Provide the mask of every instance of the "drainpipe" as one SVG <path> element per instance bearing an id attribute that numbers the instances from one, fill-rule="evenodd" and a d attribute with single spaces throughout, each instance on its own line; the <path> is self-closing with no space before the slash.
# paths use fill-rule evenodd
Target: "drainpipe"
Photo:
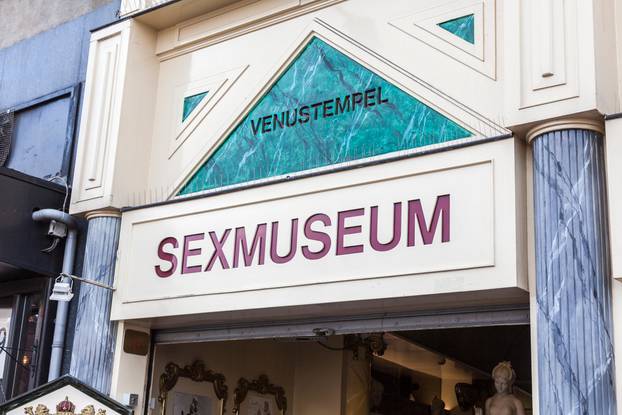
<path id="1" fill-rule="evenodd" d="M 42 209 L 37 211 L 33 212 L 32 217 L 34 221 L 41 222 L 49 222 L 53 220 L 65 224 L 68 229 L 64 251 L 62 269 L 62 273 L 66 275 L 72 275 L 77 241 L 77 222 L 72 216 L 62 211 L 51 209 Z M 52 381 L 60 376 L 62 358 L 69 306 L 69 302 L 59 301 L 57 308 L 51 354 L 48 381 Z M 69 283 L 72 278 L 64 277 L 61 282 Z"/>

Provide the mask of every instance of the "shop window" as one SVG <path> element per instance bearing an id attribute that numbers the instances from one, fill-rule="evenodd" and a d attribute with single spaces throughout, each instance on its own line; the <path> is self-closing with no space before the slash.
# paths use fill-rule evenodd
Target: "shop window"
<path id="1" fill-rule="evenodd" d="M 43 321 L 41 317 L 42 305 L 42 297 L 38 292 L 29 294 L 22 294 L 10 297 L 0 298 L 0 403 L 13 397 L 24 393 L 37 386 L 37 363 Z"/>
<path id="2" fill-rule="evenodd" d="M 460 38 L 472 44 L 476 43 L 475 42 L 474 29 L 474 17 L 473 13 L 468 15 L 446 21 L 438 24 L 442 28 Z"/>
<path id="3" fill-rule="evenodd" d="M 19 343 L 15 354 L 17 358 L 14 385 L 13 395 L 16 396 L 25 392 L 34 387 L 34 365 L 35 351 L 38 345 L 38 334 L 40 330 L 41 319 L 40 318 L 41 300 L 40 295 L 36 294 L 26 296 L 24 307 L 23 317 L 19 335 L 20 335 Z"/>
<path id="4" fill-rule="evenodd" d="M 532 414 L 531 389 L 531 358 L 529 325 L 522 325 L 354 334 L 324 337 L 263 339 L 156 345 L 153 357 L 150 395 L 153 403 L 148 414 L 176 415 L 198 413 L 254 415 L 368 414 L 379 415 L 473 415 L 482 414 L 486 401 L 497 393 L 491 373 L 496 366 L 502 374 L 514 373 L 511 392 L 523 405 L 526 414 Z"/>
<path id="5" fill-rule="evenodd" d="M 456 140 L 471 137 L 471 132 L 453 120 L 388 81 L 318 38 L 313 38 L 298 56 L 221 145 L 180 190 L 179 194 L 183 195 L 280 176 L 289 175 L 313 169 L 318 169 L 401 151 L 417 151 L 430 146 L 441 146 Z"/>
<path id="6" fill-rule="evenodd" d="M 71 164 L 76 124 L 79 84 L 35 99 L 11 108 L 13 115 L 11 136 L 4 139 L 3 149 L 7 156 L 3 166 L 38 178 L 49 179 L 55 176 L 68 177 Z"/>
<path id="7" fill-rule="evenodd" d="M 507 361 L 517 375 L 514 381 L 512 393 L 520 400 L 527 414 L 532 413 L 530 352 L 528 326 L 509 326 L 462 329 L 430 330 L 407 332 L 387 333 L 384 337 L 387 344 L 386 354 L 374 357 L 371 366 L 372 388 L 375 399 L 372 405 L 378 414 L 429 414 L 437 406 L 442 407 L 447 415 L 482 414 L 486 400 L 496 393 L 491 371 L 500 363 Z"/>
<path id="8" fill-rule="evenodd" d="M 8 358 L 10 340 L 9 335 L 11 328 L 11 320 L 13 312 L 13 300 L 10 296 L 9 298 L 0 298 L 0 403 L 6 399 L 6 383 L 8 367 L 7 362 Z"/>

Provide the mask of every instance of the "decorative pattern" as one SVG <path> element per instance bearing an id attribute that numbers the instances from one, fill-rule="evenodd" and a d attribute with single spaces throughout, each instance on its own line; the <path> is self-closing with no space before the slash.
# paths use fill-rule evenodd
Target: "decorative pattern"
<path id="1" fill-rule="evenodd" d="M 56 405 L 56 415 L 75 415 L 75 405 L 66 397 L 64 401 L 61 402 Z M 50 413 L 49 409 L 44 404 L 38 404 L 33 412 L 33 406 L 24 407 L 24 413 L 27 415 L 55 415 Z M 96 413 L 93 405 L 86 405 L 80 413 L 80 415 L 106 415 L 106 410 L 100 408 Z"/>
<path id="2" fill-rule="evenodd" d="M 563 130 L 543 134 L 533 141 L 536 256 L 537 345 L 538 359 L 540 413 L 549 415 L 586 414 L 608 415 L 616 413 L 612 335 L 611 296 L 603 139 L 599 133 L 585 130 Z"/>
<path id="3" fill-rule="evenodd" d="M 158 402 L 160 403 L 161 413 L 163 415 L 165 414 L 167 396 L 169 391 L 173 389 L 180 377 L 188 378 L 193 381 L 198 382 L 208 382 L 213 384 L 214 392 L 217 398 L 223 401 L 223 411 L 226 403 L 228 393 L 228 389 L 225 383 L 225 377 L 223 374 L 214 372 L 205 368 L 204 362 L 197 360 L 191 365 L 187 365 L 182 368 L 178 365 L 171 362 L 166 365 L 164 373 L 160 376 L 159 383 L 159 389 Z"/>
<path id="4" fill-rule="evenodd" d="M 446 21 L 438 24 L 442 28 L 451 33 L 472 44 L 476 43 L 475 42 L 474 25 L 474 14 L 468 15 Z"/>
<path id="5" fill-rule="evenodd" d="M 184 195 L 225 186 L 278 176 L 388 153 L 443 143 L 472 136 L 471 132 L 390 83 L 319 39 L 313 38 L 296 59 L 207 161 L 182 188 L 179 194 Z"/>
<path id="6" fill-rule="evenodd" d="M 240 378 L 238 381 L 238 385 L 234 393 L 234 403 L 233 414 L 239 414 L 241 404 L 245 399 L 250 390 L 262 395 L 274 395 L 277 408 L 285 414 L 287 407 L 287 402 L 284 389 L 282 387 L 271 384 L 267 376 L 262 374 L 257 379 L 250 381 L 244 378 Z"/>
<path id="7" fill-rule="evenodd" d="M 182 122 L 186 120 L 191 113 L 198 105 L 208 93 L 210 91 L 206 91 L 201 93 L 190 96 L 184 98 L 183 109 Z"/>

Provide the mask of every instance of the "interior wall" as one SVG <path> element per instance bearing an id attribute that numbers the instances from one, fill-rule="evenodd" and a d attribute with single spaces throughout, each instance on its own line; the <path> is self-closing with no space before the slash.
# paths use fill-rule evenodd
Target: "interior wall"
<path id="1" fill-rule="evenodd" d="M 313 343 L 297 344 L 297 355 L 295 373 L 293 396 L 292 413 L 299 415 L 335 414 L 341 413 L 343 384 L 342 373 L 342 363 L 346 353 L 327 350 Z M 341 346 L 341 338 L 333 338 L 330 344 L 334 346 Z"/>
<path id="2" fill-rule="evenodd" d="M 368 415 L 370 410 L 369 403 L 369 394 L 372 379 L 368 360 L 361 357 L 365 355 L 365 350 L 359 348 L 359 358 L 355 359 L 351 351 L 345 352 L 343 377 L 345 388 L 345 395 L 342 412 L 346 415 Z"/>

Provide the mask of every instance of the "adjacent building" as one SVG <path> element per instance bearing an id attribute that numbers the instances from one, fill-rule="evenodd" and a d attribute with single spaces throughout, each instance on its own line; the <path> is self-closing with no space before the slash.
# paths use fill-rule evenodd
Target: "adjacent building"
<path id="1" fill-rule="evenodd" d="M 59 222 L 33 222 L 33 212 L 49 209 L 68 212 L 79 118 L 86 67 L 90 29 L 118 19 L 119 2 L 99 1 L 72 2 L 56 1 L 29 2 L 29 8 L 19 1 L 7 0 L 0 4 L 0 296 L 0 404 L 48 381 L 51 350 L 55 344 L 65 363 L 64 373 L 68 372 L 73 340 L 71 327 L 75 318 L 75 307 L 67 314 L 68 334 L 54 340 L 55 320 L 57 316 L 56 302 L 48 300 L 55 280 L 63 268 L 63 260 L 68 230 Z M 77 220 L 74 224 L 77 237 L 72 243 L 75 248 L 74 273 L 80 273 L 86 230 L 83 221 Z"/>

